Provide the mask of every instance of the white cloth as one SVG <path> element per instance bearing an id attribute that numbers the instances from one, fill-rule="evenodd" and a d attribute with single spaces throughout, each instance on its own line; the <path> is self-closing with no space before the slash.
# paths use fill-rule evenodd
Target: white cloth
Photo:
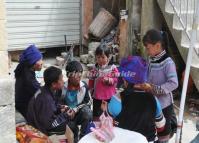
<path id="1" fill-rule="evenodd" d="M 131 142 L 136 143 L 148 143 L 148 142 L 144 136 L 139 133 L 132 131 L 127 130 L 116 127 L 114 127 L 114 131 L 115 137 L 110 143 L 133 143 Z M 95 136 L 92 132 L 88 134 L 83 137 L 78 143 L 103 143 L 99 141 L 95 138 Z"/>

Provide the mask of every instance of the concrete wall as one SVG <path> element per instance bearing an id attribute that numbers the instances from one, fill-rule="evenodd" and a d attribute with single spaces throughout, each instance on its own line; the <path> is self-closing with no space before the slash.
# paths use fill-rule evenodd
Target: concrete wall
<path id="1" fill-rule="evenodd" d="M 9 69 L 8 66 L 8 59 L 7 44 L 7 40 L 6 25 L 6 20 L 5 9 L 5 5 L 4 0 L 1 0 L 0 3 L 0 59 L 1 57 L 0 64 L 0 78 L 2 74 L 3 75 L 8 74 L 9 71 L 7 70 Z"/>
<path id="2" fill-rule="evenodd" d="M 10 78 L 8 74 L 9 72 L 9 64 L 7 48 L 7 40 L 6 25 L 5 6 L 4 0 L 1 0 L 0 3 L 0 60 L 1 58 L 0 63 L 0 143 L 14 143 L 16 142 L 15 131 L 15 117 L 14 90 L 14 80 Z"/>
<path id="3" fill-rule="evenodd" d="M 134 30 L 141 34 L 141 39 L 146 32 L 146 31 L 152 28 L 156 28 L 159 29 L 162 27 L 163 19 L 162 15 L 161 14 L 157 2 L 156 4 L 156 0 L 126 0 L 126 8 L 127 8 L 129 13 L 128 24 L 128 41 L 129 53 L 134 54 L 136 54 L 137 48 L 143 48 L 141 49 L 141 53 L 143 56 L 147 56 L 143 53 L 145 53 L 144 49 L 141 45 L 141 43 L 139 43 L 139 47 L 135 47 L 135 45 L 133 42 L 135 39 Z"/>
<path id="4" fill-rule="evenodd" d="M 135 39 L 134 32 L 133 33 L 134 30 L 138 31 L 139 34 L 141 27 L 141 13 L 142 1 L 140 0 L 127 0 L 126 3 L 126 7 L 128 10 L 128 41 L 129 53 L 131 54 L 135 54 L 136 52 L 136 48 L 133 43 L 134 39 Z"/>
<path id="5" fill-rule="evenodd" d="M 0 78 L 0 99 L 1 97 L 0 104 L 0 142 L 3 143 L 14 143 L 16 142 L 15 129 L 15 112 L 14 95 L 14 83 L 13 79 L 12 79 L 7 76 L 3 77 L 5 78 Z"/>
<path id="6" fill-rule="evenodd" d="M 163 16 L 162 18 L 161 12 L 156 1 L 157 0 L 142 0 L 142 4 L 141 17 L 141 34 L 142 38 L 143 36 L 146 32 L 147 31 L 152 28 L 161 29 L 163 21 Z M 147 56 L 145 54 L 144 48 L 143 51 L 143 56 Z"/>
<path id="7" fill-rule="evenodd" d="M 163 18 L 161 14 L 157 2 L 156 4 L 156 0 L 126 0 L 126 8 L 127 8 L 129 13 L 128 24 L 128 41 L 129 53 L 134 54 L 137 52 L 138 48 L 141 48 L 141 55 L 146 56 L 145 53 L 144 49 L 141 45 L 141 43 L 140 42 L 137 48 L 134 43 L 135 39 L 134 30 L 141 34 L 141 39 L 146 32 L 146 31 L 152 28 L 155 28 L 160 29 L 162 25 L 163 21 Z"/>

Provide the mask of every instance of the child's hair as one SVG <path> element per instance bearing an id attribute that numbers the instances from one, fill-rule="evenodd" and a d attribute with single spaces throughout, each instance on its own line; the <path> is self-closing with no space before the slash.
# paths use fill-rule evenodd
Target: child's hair
<path id="1" fill-rule="evenodd" d="M 147 32 L 144 36 L 143 39 L 143 43 L 145 47 L 147 44 L 153 44 L 153 45 L 157 43 L 158 42 L 160 42 L 163 49 L 164 49 L 168 52 L 169 41 L 168 40 L 168 36 L 167 32 L 163 31 L 161 31 L 154 29 L 152 29 L 148 31 Z"/>
<path id="2" fill-rule="evenodd" d="M 109 48 L 105 45 L 101 45 L 99 46 L 98 46 L 95 52 L 96 57 L 97 55 L 101 55 L 105 54 L 107 57 L 108 59 L 110 55 L 110 48 Z"/>
<path id="3" fill-rule="evenodd" d="M 70 73 L 74 74 L 72 73 L 79 73 L 77 72 L 82 73 L 83 72 L 83 68 L 80 62 L 76 61 L 72 61 L 68 63 L 65 69 L 66 70 L 66 74 L 68 77 Z"/>
<path id="4" fill-rule="evenodd" d="M 62 73 L 62 71 L 58 68 L 52 66 L 48 68 L 44 71 L 44 81 L 46 86 L 50 87 L 51 86 L 53 82 L 57 82 L 59 80 L 60 76 Z"/>

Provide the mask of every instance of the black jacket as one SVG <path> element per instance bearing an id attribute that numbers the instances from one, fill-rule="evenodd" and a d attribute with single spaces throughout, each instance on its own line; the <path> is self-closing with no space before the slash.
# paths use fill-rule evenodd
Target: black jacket
<path id="1" fill-rule="evenodd" d="M 27 119 L 28 123 L 38 129 L 44 133 L 48 134 L 48 131 L 53 130 L 53 129 L 59 127 L 62 123 L 67 124 L 68 120 L 68 117 L 66 113 L 61 113 L 60 109 L 61 109 L 55 98 L 56 94 L 56 93 L 51 92 L 49 88 L 44 86 L 36 92 L 36 93 L 31 99 L 29 103 L 27 115 Z"/>
<path id="2" fill-rule="evenodd" d="M 19 64 L 16 69 L 15 72 L 15 76 L 16 80 L 15 85 L 15 105 L 17 110 L 25 117 L 26 117 L 27 110 L 28 104 L 31 98 L 32 97 L 33 97 L 35 93 L 40 87 L 40 85 L 36 79 L 35 74 L 35 72 L 28 67 L 22 64 Z"/>
<path id="3" fill-rule="evenodd" d="M 131 87 L 130 87 L 126 89 L 121 93 L 122 105 L 122 110 L 116 119 L 119 123 L 119 127 L 130 130 L 138 132 L 142 134 L 146 137 L 148 141 L 154 141 L 156 136 L 155 120 L 156 106 L 156 101 L 153 95 L 150 94 L 142 91 L 136 91 Z"/>

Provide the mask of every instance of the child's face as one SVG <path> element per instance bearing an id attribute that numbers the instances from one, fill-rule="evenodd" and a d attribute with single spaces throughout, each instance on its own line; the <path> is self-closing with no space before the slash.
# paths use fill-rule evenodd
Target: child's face
<path id="1" fill-rule="evenodd" d="M 82 72 L 79 72 L 75 73 L 69 76 L 69 80 L 71 85 L 76 86 L 78 86 L 80 82 L 81 78 Z"/>
<path id="2" fill-rule="evenodd" d="M 42 68 L 43 62 L 41 58 L 40 60 L 35 63 L 33 67 L 35 71 L 40 71 Z"/>
<path id="3" fill-rule="evenodd" d="M 53 83 L 52 86 L 54 90 L 59 90 L 63 88 L 64 84 L 63 76 L 62 73 L 59 77 L 59 80 L 58 81 Z"/>
<path id="4" fill-rule="evenodd" d="M 147 54 L 150 56 L 152 56 L 152 57 L 157 55 L 162 52 L 161 43 L 159 42 L 155 43 L 157 44 L 153 44 L 147 43 L 145 47 L 146 49 Z"/>
<path id="5" fill-rule="evenodd" d="M 104 54 L 100 55 L 96 55 L 96 61 L 99 66 L 102 66 L 107 64 L 108 62 L 108 57 Z"/>

